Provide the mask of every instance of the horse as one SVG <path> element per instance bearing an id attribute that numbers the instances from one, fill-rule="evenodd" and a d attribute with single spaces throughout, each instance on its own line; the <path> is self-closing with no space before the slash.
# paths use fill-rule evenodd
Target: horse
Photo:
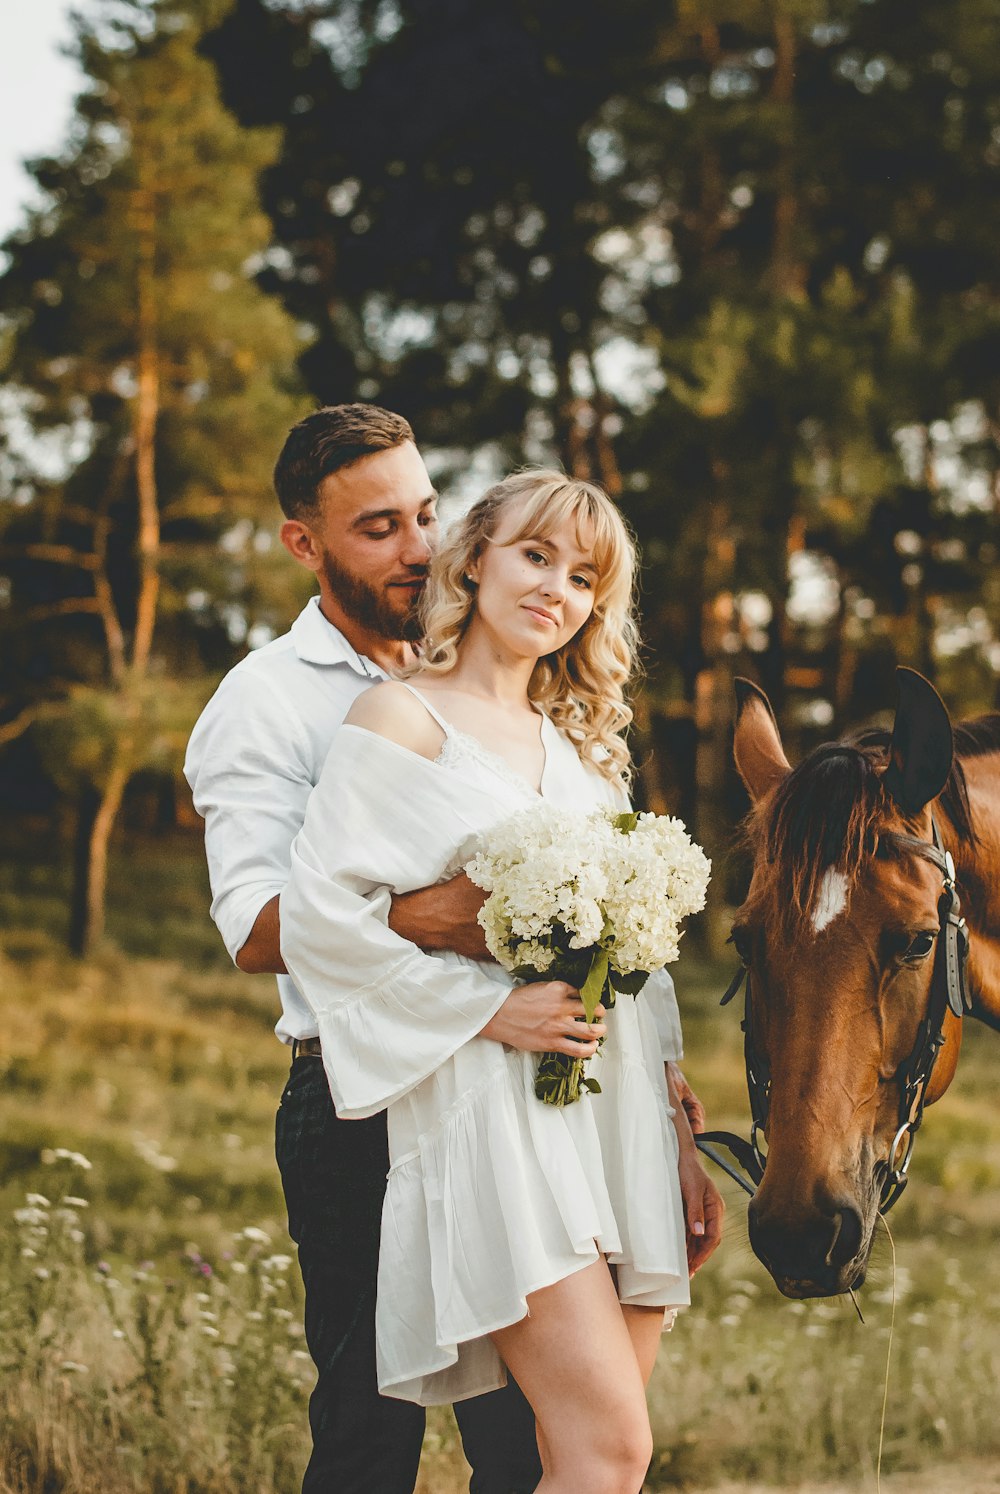
<path id="1" fill-rule="evenodd" d="M 752 804 L 745 828 L 754 867 L 748 892 L 731 932 L 742 969 L 727 996 L 746 978 L 745 1045 L 754 1125 L 750 1163 L 760 1181 L 749 1207 L 750 1244 L 782 1293 L 793 1298 L 830 1296 L 855 1288 L 864 1281 L 878 1216 L 901 1192 L 923 1106 L 941 1098 L 956 1074 L 964 1020 L 972 1014 L 1000 1031 L 1000 714 L 953 725 L 935 688 L 914 670 L 898 669 L 899 702 L 891 732 L 870 731 L 820 747 L 791 769 L 768 697 L 751 681 L 738 680 L 734 757 Z"/>

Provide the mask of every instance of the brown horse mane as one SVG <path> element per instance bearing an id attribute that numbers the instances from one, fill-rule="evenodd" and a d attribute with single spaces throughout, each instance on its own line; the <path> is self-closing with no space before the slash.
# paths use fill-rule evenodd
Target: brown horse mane
<path id="1" fill-rule="evenodd" d="M 753 807 L 744 825 L 746 839 L 757 854 L 758 872 L 744 911 L 765 911 L 773 919 L 776 909 L 783 924 L 804 920 L 814 908 L 825 873 L 834 867 L 846 877 L 848 897 L 856 886 L 864 868 L 880 848 L 892 850 L 882 839 L 885 829 L 899 827 L 900 812 L 882 785 L 892 735 L 888 731 L 864 730 L 841 742 L 818 746 L 781 783 L 775 791 Z M 956 753 L 951 772 L 938 802 L 960 842 L 977 843 L 962 760 L 1000 751 L 1000 714 L 981 717 L 954 727 Z"/>

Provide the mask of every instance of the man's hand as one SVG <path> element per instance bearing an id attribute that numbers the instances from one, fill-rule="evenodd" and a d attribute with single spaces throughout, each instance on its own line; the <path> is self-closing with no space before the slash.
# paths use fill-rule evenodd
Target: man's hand
<path id="1" fill-rule="evenodd" d="M 463 873 L 440 885 L 393 896 L 388 920 L 391 930 L 428 952 L 449 950 L 477 960 L 490 959 L 483 930 L 475 919 L 485 900 L 485 894 Z"/>
<path id="2" fill-rule="evenodd" d="M 479 1035 L 521 1050 L 540 1053 L 556 1052 L 580 1058 L 590 1058 L 598 1051 L 598 1039 L 605 1035 L 606 1028 L 602 1020 L 606 1010 L 598 1004 L 593 1023 L 586 1025 L 584 1006 L 575 988 L 561 981 L 548 981 L 514 988 L 504 1004 Z"/>
<path id="3" fill-rule="evenodd" d="M 704 1106 L 691 1089 L 684 1075 L 676 1063 L 668 1061 L 667 1066 L 668 1085 L 671 1091 L 672 1101 L 675 1105 L 680 1104 L 686 1114 L 691 1130 L 694 1134 L 701 1134 L 706 1128 L 706 1114 Z"/>
<path id="4" fill-rule="evenodd" d="M 725 1204 L 716 1186 L 703 1167 L 694 1146 L 690 1150 L 682 1148 L 678 1159 L 679 1177 L 685 1212 L 687 1252 L 689 1276 L 693 1277 L 721 1242 Z"/>
<path id="5" fill-rule="evenodd" d="M 687 1254 L 689 1273 L 692 1277 L 708 1259 L 721 1242 L 725 1205 L 721 1195 L 702 1165 L 694 1140 L 695 1128 L 690 1116 L 689 1105 L 693 1109 L 698 1131 L 704 1130 L 705 1112 L 676 1064 L 668 1061 L 665 1066 L 668 1091 L 674 1110 L 674 1124 L 679 1146 L 678 1161 L 679 1178 L 685 1213 Z"/>

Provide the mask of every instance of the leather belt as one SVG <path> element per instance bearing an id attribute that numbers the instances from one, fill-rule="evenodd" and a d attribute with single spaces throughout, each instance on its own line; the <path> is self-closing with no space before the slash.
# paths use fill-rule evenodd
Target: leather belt
<path id="1" fill-rule="evenodd" d="M 304 1057 L 323 1057 L 319 1037 L 309 1037 L 304 1039 L 293 1040 L 292 1047 L 292 1061 Z"/>

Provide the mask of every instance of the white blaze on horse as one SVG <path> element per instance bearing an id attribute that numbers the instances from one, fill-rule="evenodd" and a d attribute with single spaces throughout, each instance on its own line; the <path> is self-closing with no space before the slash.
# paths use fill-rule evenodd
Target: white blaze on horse
<path id="1" fill-rule="evenodd" d="M 764 1159 L 756 1138 L 766 1137 L 766 1167 L 748 1213 L 752 1246 L 786 1296 L 807 1297 L 840 1293 L 863 1282 L 878 1213 L 899 1197 L 923 1106 L 941 1097 L 956 1073 L 964 1012 L 1000 1029 L 1000 714 L 955 726 L 933 687 L 913 670 L 898 670 L 899 707 L 891 733 L 871 732 L 814 750 L 794 771 L 788 763 L 769 701 L 755 685 L 739 680 L 734 756 L 753 803 L 747 828 L 754 861 L 750 888 L 732 934 L 746 974 L 747 1057 L 757 1170 Z"/>

